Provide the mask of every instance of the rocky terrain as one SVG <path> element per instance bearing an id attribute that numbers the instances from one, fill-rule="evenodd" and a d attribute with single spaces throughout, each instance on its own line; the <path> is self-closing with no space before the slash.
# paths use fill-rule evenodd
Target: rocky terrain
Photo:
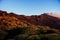
<path id="1" fill-rule="evenodd" d="M 57 16 L 54 14 L 52 14 L 44 13 L 40 15 L 34 15 L 28 16 L 22 15 L 18 15 L 14 13 L 13 12 L 9 13 L 5 11 L 0 10 L 0 30 L 2 30 L 8 32 L 8 36 L 6 37 L 10 38 L 14 38 L 12 37 L 15 36 L 19 34 L 20 34 L 21 30 L 18 28 L 23 28 L 24 31 L 26 27 L 27 29 L 28 27 L 27 31 L 28 30 L 26 33 L 30 34 L 28 35 L 32 34 L 30 35 L 36 34 L 40 34 L 38 31 L 39 29 L 41 32 L 41 28 L 42 30 L 41 34 L 43 34 L 52 35 L 50 34 L 54 35 L 57 34 L 55 35 L 60 34 L 60 18 L 57 14 Z M 19 30 L 20 30 L 20 31 L 19 32 Z M 11 34 L 10 35 L 10 33 L 11 33 Z M 11 35 L 13 36 L 10 36 Z"/>

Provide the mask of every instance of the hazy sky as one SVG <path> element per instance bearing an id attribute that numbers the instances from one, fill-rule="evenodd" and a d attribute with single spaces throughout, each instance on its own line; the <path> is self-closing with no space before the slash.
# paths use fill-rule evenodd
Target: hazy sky
<path id="1" fill-rule="evenodd" d="M 51 12 L 55 12 L 60 13 L 60 0 L 0 0 L 0 10 L 4 10 L 8 12 L 13 12 L 18 14 L 31 15 L 37 15 L 48 12 L 50 13 Z"/>

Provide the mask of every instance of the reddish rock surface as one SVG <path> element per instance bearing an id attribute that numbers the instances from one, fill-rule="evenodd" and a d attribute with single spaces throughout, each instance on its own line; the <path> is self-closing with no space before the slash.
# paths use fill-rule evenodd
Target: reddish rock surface
<path id="1" fill-rule="evenodd" d="M 0 9 L 0 26 L 3 27 L 1 26 L 6 26 L 7 30 L 8 29 L 18 26 L 21 27 L 25 27 L 33 25 L 38 25 L 42 26 L 40 25 L 45 26 L 51 26 L 49 27 L 60 29 L 60 19 L 57 17 L 49 15 L 46 13 L 39 15 L 26 16 L 24 15 L 19 15 L 12 13 L 8 13 L 5 11 L 1 11 Z"/>

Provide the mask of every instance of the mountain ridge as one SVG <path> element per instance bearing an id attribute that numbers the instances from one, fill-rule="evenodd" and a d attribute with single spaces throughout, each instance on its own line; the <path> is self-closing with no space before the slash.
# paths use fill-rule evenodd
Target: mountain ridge
<path id="1" fill-rule="evenodd" d="M 24 15 L 18 15 L 11 12 L 12 13 L 8 13 L 5 11 L 0 11 L 0 27 L 4 28 L 1 26 L 5 25 L 3 26 L 7 26 L 6 29 L 11 29 L 18 26 L 21 27 L 34 26 L 35 27 L 39 25 L 40 26 L 48 26 L 52 28 L 59 29 L 60 29 L 59 25 L 60 27 L 60 19 L 54 16 L 49 15 L 46 13 L 39 15 L 26 16 Z"/>

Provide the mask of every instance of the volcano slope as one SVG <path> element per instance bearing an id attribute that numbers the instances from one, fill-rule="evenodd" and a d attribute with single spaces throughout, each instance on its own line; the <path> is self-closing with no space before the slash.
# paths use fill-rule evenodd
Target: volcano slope
<path id="1" fill-rule="evenodd" d="M 8 13 L 5 11 L 1 11 L 0 9 L 0 26 L 3 28 L 2 26 L 7 26 L 4 28 L 9 29 L 19 26 L 20 27 L 35 26 L 48 26 L 52 28 L 59 29 L 60 29 L 60 18 L 53 16 L 49 15 L 46 13 L 39 15 L 26 16 L 24 15 L 19 15 L 12 13 Z"/>
<path id="2" fill-rule="evenodd" d="M 54 34 L 52 33 L 56 34 L 59 34 L 60 36 L 60 18 L 56 17 L 57 16 L 50 15 L 46 13 L 44 13 L 40 15 L 36 15 L 28 16 L 22 15 L 18 15 L 12 12 L 10 13 L 8 13 L 5 11 L 0 10 L 0 30 L 4 31 L 8 33 L 6 37 L 2 39 L 7 39 L 7 36 L 9 38 L 13 38 L 17 35 L 21 34 L 21 31 L 23 35 L 24 34 L 28 33 L 27 34 L 31 35 L 35 34 L 33 35 L 38 34 L 47 34 L 49 36 L 48 34 Z M 23 33 L 22 31 L 24 31 Z M 38 33 L 38 31 L 39 31 L 39 32 Z M 22 30 L 22 29 L 23 29 L 23 30 Z"/>

